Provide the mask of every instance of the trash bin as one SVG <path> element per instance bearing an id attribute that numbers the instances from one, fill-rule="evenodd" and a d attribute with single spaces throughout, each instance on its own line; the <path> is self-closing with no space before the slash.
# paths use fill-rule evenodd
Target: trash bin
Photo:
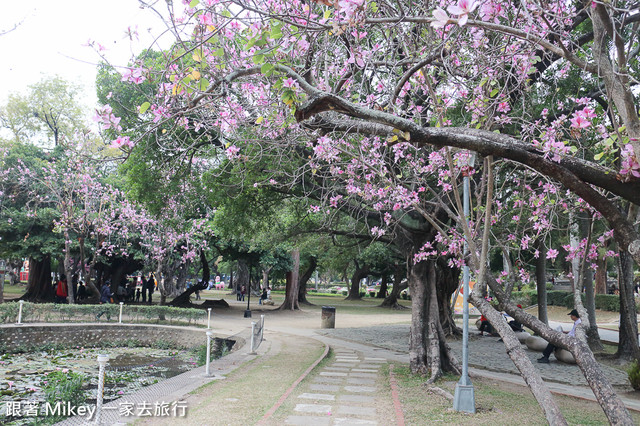
<path id="1" fill-rule="evenodd" d="M 335 316 L 336 308 L 329 306 L 322 306 L 321 323 L 321 328 L 335 328 Z"/>

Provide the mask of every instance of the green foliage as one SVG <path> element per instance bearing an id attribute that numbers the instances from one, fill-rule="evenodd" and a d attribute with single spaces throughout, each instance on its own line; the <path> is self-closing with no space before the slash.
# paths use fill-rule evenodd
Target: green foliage
<path id="1" fill-rule="evenodd" d="M 574 308 L 573 294 L 571 292 L 554 290 L 556 291 L 547 291 L 547 304 L 554 306 L 563 306 L 570 309 Z M 600 310 L 618 312 L 620 311 L 620 296 L 616 295 L 595 294 L 595 308 Z M 510 299 L 517 304 L 521 304 L 524 306 L 537 304 L 537 294 L 535 290 L 526 290 L 518 292 L 513 292 Z M 585 295 L 581 293 L 582 301 L 585 304 Z"/>
<path id="2" fill-rule="evenodd" d="M 73 406 L 77 407 L 85 403 L 86 397 L 82 389 L 86 378 L 81 374 L 73 372 L 65 372 L 59 370 L 51 372 L 47 375 L 46 383 L 43 388 L 46 402 L 53 404 L 60 402 L 68 402 Z"/>
<path id="3" fill-rule="evenodd" d="M 630 367 L 627 371 L 629 380 L 632 387 L 636 390 L 640 390 L 640 363 L 638 360 L 634 360 Z"/>
<path id="4" fill-rule="evenodd" d="M 119 314 L 120 306 L 115 304 L 93 305 L 49 304 L 37 304 L 25 302 L 23 308 L 22 321 L 27 322 L 94 321 L 97 314 L 104 312 L 102 318 L 110 317 L 116 320 Z M 141 323 L 152 321 L 158 322 L 160 317 L 164 316 L 170 323 L 177 322 L 197 323 L 206 318 L 207 312 L 201 309 L 168 307 L 169 306 L 151 306 L 123 305 L 123 316 L 127 322 Z M 0 305 L 0 323 L 11 323 L 17 321 L 18 303 L 5 303 Z"/>

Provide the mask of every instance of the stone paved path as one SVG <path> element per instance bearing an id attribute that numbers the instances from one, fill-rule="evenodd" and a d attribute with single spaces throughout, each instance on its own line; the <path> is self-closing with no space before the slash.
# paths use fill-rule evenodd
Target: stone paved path
<path id="1" fill-rule="evenodd" d="M 342 348 L 334 348 L 335 359 L 319 371 L 317 375 L 300 384 L 300 392 L 295 399 L 295 407 L 292 413 L 286 417 L 285 423 L 290 425 L 319 426 L 339 425 L 343 426 L 358 425 L 383 425 L 390 424 L 387 413 L 378 412 L 380 394 L 383 389 L 381 385 L 389 380 L 380 373 L 380 366 L 388 361 L 382 358 L 367 357 L 353 350 Z"/>

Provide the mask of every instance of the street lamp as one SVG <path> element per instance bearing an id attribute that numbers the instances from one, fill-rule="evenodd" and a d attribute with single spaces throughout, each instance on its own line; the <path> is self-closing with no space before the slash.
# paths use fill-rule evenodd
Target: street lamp
<path id="1" fill-rule="evenodd" d="M 468 347 L 469 325 L 469 305 L 468 303 L 470 272 L 466 261 L 463 267 L 463 331 L 462 354 L 463 361 L 461 377 L 455 388 L 454 401 L 453 410 L 471 413 L 475 413 L 475 401 L 474 388 L 468 374 Z M 469 224 L 470 184 L 469 173 L 475 162 L 476 152 L 469 152 L 468 165 L 462 170 L 463 178 L 463 208 L 464 220 Z M 465 234 L 464 255 L 468 253 L 468 244 L 467 237 Z"/>

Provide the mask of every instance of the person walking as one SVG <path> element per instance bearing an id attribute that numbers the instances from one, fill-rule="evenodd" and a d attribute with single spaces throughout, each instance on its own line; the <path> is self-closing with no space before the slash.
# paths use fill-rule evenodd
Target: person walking
<path id="1" fill-rule="evenodd" d="M 113 293 L 112 293 L 108 282 L 105 282 L 102 287 L 101 291 L 100 304 L 108 304 L 112 303 Z M 110 319 L 110 313 L 108 309 L 104 309 L 96 315 L 96 320 L 99 320 L 102 315 L 106 313 L 108 322 Z"/>
<path id="2" fill-rule="evenodd" d="M 147 294 L 147 290 L 148 282 L 145 276 L 143 274 L 141 277 L 141 289 L 142 303 L 145 304 L 146 302 Z"/>
<path id="3" fill-rule="evenodd" d="M 153 273 L 151 273 L 147 285 L 148 283 L 148 302 L 151 306 L 152 302 L 152 296 L 155 289 L 156 282 Z"/>

